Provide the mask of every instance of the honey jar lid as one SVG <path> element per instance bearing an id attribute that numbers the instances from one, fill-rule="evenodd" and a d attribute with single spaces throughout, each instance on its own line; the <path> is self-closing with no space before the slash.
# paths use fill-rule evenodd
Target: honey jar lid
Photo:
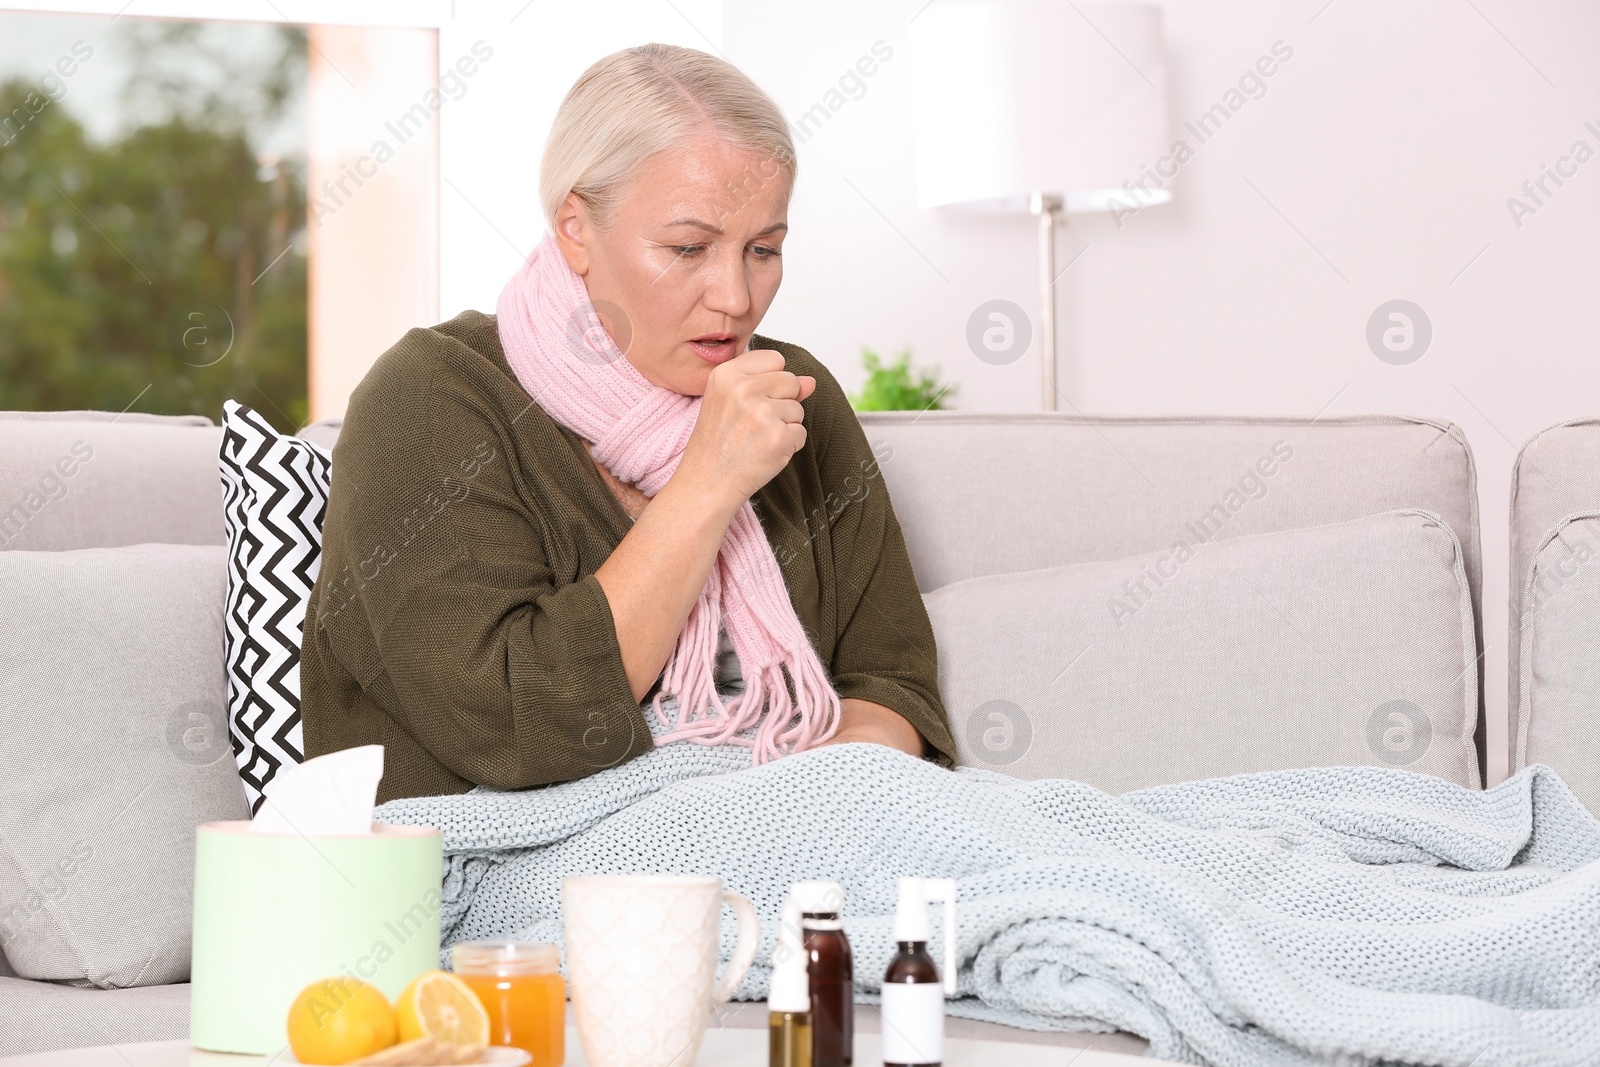
<path id="1" fill-rule="evenodd" d="M 561 958 L 555 945 L 548 943 L 505 940 L 459 942 L 452 947 L 452 970 L 464 974 L 525 975 L 558 973 Z"/>

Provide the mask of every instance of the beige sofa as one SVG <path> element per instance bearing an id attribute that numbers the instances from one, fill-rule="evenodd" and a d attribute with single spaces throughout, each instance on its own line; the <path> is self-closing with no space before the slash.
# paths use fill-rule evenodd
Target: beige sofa
<path id="1" fill-rule="evenodd" d="M 1375 696 L 1404 695 L 1410 664 L 1438 654 L 1429 671 L 1462 666 L 1439 699 L 1442 715 L 1465 702 L 1465 726 L 1436 727 L 1435 748 L 1456 746 L 1455 778 L 1475 786 L 1482 755 L 1481 548 L 1473 457 L 1461 431 L 1448 423 L 1401 417 L 1303 419 L 1082 418 L 1064 415 L 931 412 L 863 415 L 946 653 L 954 666 L 940 676 L 965 762 L 1020 774 L 1073 776 L 1110 788 L 1275 766 L 1397 761 L 1374 743 L 1368 706 Z M 0 552 L 57 552 L 148 543 L 220 546 L 225 538 L 216 462 L 222 429 L 203 419 L 64 412 L 0 414 Z M 0 1054 L 187 1036 L 188 987 L 182 983 L 112 989 L 0 976 Z M 1108 611 L 1083 623 L 1115 634 L 1116 647 L 1067 664 L 1037 705 L 1026 705 L 1039 653 L 1019 650 L 1024 633 L 988 648 L 993 626 L 963 649 L 960 625 L 989 594 L 984 578 L 1034 572 L 1075 592 L 1046 598 L 1047 607 L 1076 597 L 1096 611 L 1102 584 Z M 1415 560 L 1395 550 L 1397 573 L 1428 567 L 1440 607 L 1419 622 L 1404 612 L 1415 597 L 1358 564 L 1390 543 L 1422 548 Z M 1358 647 L 1371 631 L 1402 641 L 1440 612 L 1447 617 L 1418 653 L 1388 657 L 1383 646 L 1329 654 L 1315 647 Z M 1321 686 L 1338 697 L 1323 703 L 1283 695 L 1284 679 L 1332 667 Z M 1205 541 L 1205 568 L 1170 561 L 1174 544 Z M 301 436 L 332 448 L 340 427 L 334 421 L 307 427 Z M 0 634 L 29 622 L 0 602 Z M 1397 512 L 1393 530 L 1362 527 L 1368 517 Z M 1318 571 L 1323 551 L 1357 563 Z M 731 1011 L 730 1022 L 760 1020 L 748 1007 Z M 1365 616 L 1340 614 L 1348 604 L 1373 605 Z M 17 902 L 0 898 L 0 916 Z"/>

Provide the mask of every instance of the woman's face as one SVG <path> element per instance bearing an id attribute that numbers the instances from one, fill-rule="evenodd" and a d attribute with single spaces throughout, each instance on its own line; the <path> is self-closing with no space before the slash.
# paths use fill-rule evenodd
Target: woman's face
<path id="1" fill-rule="evenodd" d="M 791 184 L 789 169 L 770 157 L 730 145 L 710 132 L 649 157 L 627 191 L 607 231 L 594 229 L 577 197 L 571 194 L 556 220 L 556 238 L 569 265 L 583 278 L 591 301 L 625 357 L 652 383 L 688 395 L 703 395 L 713 366 L 742 353 L 774 298 L 782 277 L 781 255 Z"/>

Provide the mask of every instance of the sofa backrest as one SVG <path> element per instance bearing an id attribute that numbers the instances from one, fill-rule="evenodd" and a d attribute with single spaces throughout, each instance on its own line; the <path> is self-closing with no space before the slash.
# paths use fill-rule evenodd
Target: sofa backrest
<path id="1" fill-rule="evenodd" d="M 64 550 L 111 547 L 149 542 L 220 545 L 224 540 L 221 487 L 217 463 L 222 430 L 203 416 L 161 416 L 133 413 L 70 411 L 66 412 L 0 412 L 0 550 Z"/>
<path id="2" fill-rule="evenodd" d="M 1582 418 L 1551 426 L 1528 441 L 1519 452 L 1512 476 L 1510 526 L 1508 736 L 1512 771 L 1530 762 L 1547 762 L 1567 776 L 1582 769 L 1592 779 L 1586 801 L 1600 812 L 1600 716 L 1592 713 L 1594 663 L 1600 667 L 1592 642 L 1600 616 L 1600 494 L 1600 418 Z"/>
<path id="3" fill-rule="evenodd" d="M 321 447 L 331 452 L 342 426 L 342 418 L 333 418 L 319 421 L 311 424 L 297 432 L 297 436 Z"/>
<path id="4" fill-rule="evenodd" d="M 865 412 L 859 418 L 876 450 L 924 592 L 964 578 L 1075 563 L 1105 561 L 1168 547 L 1194 529 L 1222 538 L 1342 521 L 1400 508 L 1425 508 L 1445 518 L 1462 542 L 1470 584 L 1477 595 L 1481 574 L 1475 467 L 1469 446 L 1459 429 L 1446 422 L 1383 416 L 1310 419 L 1086 417 L 1059 413 Z"/>
<path id="5" fill-rule="evenodd" d="M 1185 523 L 1214 536 L 1232 537 L 1350 519 L 1397 508 L 1421 507 L 1443 516 L 1460 539 L 1476 605 L 1481 595 L 1481 553 L 1473 457 L 1461 430 L 1447 422 L 1386 416 L 1298 419 L 1093 417 L 1055 413 L 863 412 L 860 419 L 876 449 L 924 592 L 963 578 L 1071 563 L 1104 561 L 1166 547 L 1185 534 Z M 215 467 L 221 430 L 204 417 L 74 412 L 0 412 L 0 504 L 20 500 L 80 438 L 95 450 L 71 480 L 68 493 L 84 497 L 79 516 L 39 514 L 26 534 L 40 541 L 8 547 L 71 548 L 151 541 L 221 543 L 220 484 Z M 216 497 L 215 535 L 202 537 L 143 537 L 143 526 L 160 522 L 209 530 L 194 514 Z M 331 450 L 343 423 L 335 417 L 306 426 L 297 435 Z M 182 516 L 139 515 L 171 503 Z"/>
<path id="6" fill-rule="evenodd" d="M 1481 582 L 1482 559 L 1474 459 L 1463 432 L 1447 421 L 1391 416 L 1351 416 L 1335 418 L 1091 417 L 1062 413 L 976 413 L 931 411 L 861 413 L 860 420 L 877 455 L 923 592 L 966 578 L 1070 564 L 1107 561 L 1169 548 L 1177 541 L 1227 538 L 1338 522 L 1398 509 L 1419 507 L 1442 517 L 1460 541 L 1474 611 L 1479 677 L 1478 757 L 1483 758 Z"/>
<path id="7" fill-rule="evenodd" d="M 976 413 L 931 411 L 863 413 L 860 417 L 883 471 L 923 592 L 969 577 L 1077 563 L 1108 561 L 1167 548 L 1178 540 L 1227 538 L 1336 522 L 1403 508 L 1423 508 L 1442 517 L 1459 539 L 1474 610 L 1477 648 L 1481 655 L 1481 546 L 1473 456 L 1461 430 L 1446 421 L 1390 416 L 1356 416 L 1307 419 L 1187 417 L 1089 417 L 1060 413 Z M 204 418 L 65 413 L 0 413 L 0 509 L 11 508 L 13 530 L 0 510 L 0 547 L 62 549 L 144 542 L 222 543 L 221 489 L 216 463 L 221 431 Z M 301 429 L 299 435 L 331 450 L 343 422 L 332 418 Z M 76 446 L 93 450 L 69 477 L 56 464 Z M 1480 656 L 1479 756 L 1483 757 Z"/>

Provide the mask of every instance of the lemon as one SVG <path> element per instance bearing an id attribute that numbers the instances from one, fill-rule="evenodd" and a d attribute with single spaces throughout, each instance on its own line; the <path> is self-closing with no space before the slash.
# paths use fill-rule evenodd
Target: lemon
<path id="1" fill-rule="evenodd" d="M 297 995 L 290 1008 L 287 1020 L 287 1032 L 291 1049 L 301 1063 L 311 1065 L 340 1065 L 371 1054 L 395 1044 L 397 1036 L 396 1011 L 381 991 L 357 979 L 342 975 L 308 985 Z"/>
<path id="2" fill-rule="evenodd" d="M 453 974 L 440 970 L 432 970 L 419 975 L 401 992 L 396 1005 L 400 1041 L 407 1041 L 426 1037 L 457 1046 L 488 1045 L 490 1035 L 490 1024 L 487 1012 L 476 993 Z"/>

